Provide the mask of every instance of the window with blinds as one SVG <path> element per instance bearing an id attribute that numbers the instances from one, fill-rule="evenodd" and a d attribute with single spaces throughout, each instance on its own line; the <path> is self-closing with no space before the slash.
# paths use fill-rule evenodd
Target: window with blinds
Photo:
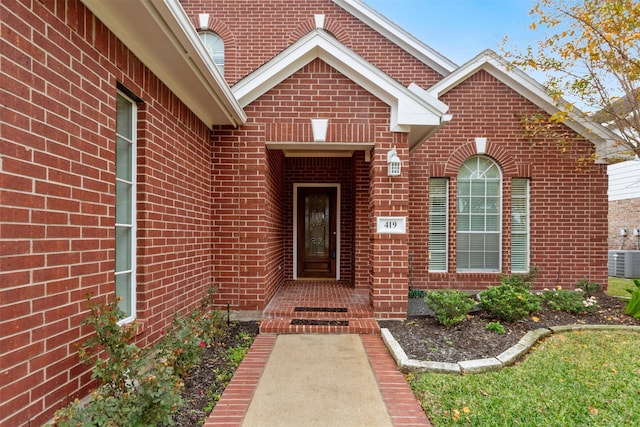
<path id="1" fill-rule="evenodd" d="M 428 268 L 429 272 L 447 272 L 448 237 L 448 180 L 445 178 L 431 178 L 429 181 L 429 227 L 428 250 L 429 255 Z"/>
<path id="2" fill-rule="evenodd" d="M 457 270 L 463 272 L 499 272 L 501 260 L 501 172 L 497 164 L 489 158 L 484 156 L 475 156 L 466 160 L 461 166 L 458 173 L 457 210 L 457 239 L 456 256 Z"/>
<path id="3" fill-rule="evenodd" d="M 511 205 L 511 271 L 515 273 L 523 273 L 529 271 L 529 179 L 516 178 L 512 180 Z"/>

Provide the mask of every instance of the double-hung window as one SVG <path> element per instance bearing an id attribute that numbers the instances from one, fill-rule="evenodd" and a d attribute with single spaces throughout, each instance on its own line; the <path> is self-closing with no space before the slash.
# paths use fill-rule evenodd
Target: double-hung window
<path id="1" fill-rule="evenodd" d="M 115 247 L 115 287 L 116 297 L 120 298 L 119 306 L 125 314 L 125 318 L 121 322 L 128 322 L 135 319 L 136 291 L 136 191 L 136 126 L 137 110 L 135 102 L 119 91 L 116 97 L 116 179 L 115 234 L 116 238 Z"/>
<path id="2" fill-rule="evenodd" d="M 513 273 L 524 273 L 529 271 L 529 179 L 515 178 L 512 180 L 511 201 L 511 269 Z"/>
<path id="3" fill-rule="evenodd" d="M 497 164 L 489 158 L 484 156 L 473 156 L 465 161 L 460 167 L 457 178 L 457 237 L 456 256 L 457 270 L 461 272 L 500 272 L 501 265 L 501 171 Z"/>
<path id="4" fill-rule="evenodd" d="M 447 272 L 448 244 L 448 180 L 445 178 L 429 178 L 429 232 L 428 243 L 429 257 L 428 264 L 429 272 Z"/>

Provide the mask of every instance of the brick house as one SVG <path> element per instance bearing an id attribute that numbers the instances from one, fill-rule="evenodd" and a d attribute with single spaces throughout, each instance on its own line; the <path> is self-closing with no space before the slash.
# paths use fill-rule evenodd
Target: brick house
<path id="1" fill-rule="evenodd" d="M 86 313 L 85 295 L 122 297 L 127 320 L 139 324 L 138 344 L 152 344 L 175 315 L 195 307 L 211 285 L 218 287 L 217 306 L 259 315 L 285 283 L 303 287 L 308 280 L 335 282 L 365 293 L 375 319 L 406 317 L 408 287 L 477 290 L 498 282 L 499 274 L 539 269 L 537 287 L 568 285 L 583 277 L 607 283 L 607 179 L 605 165 L 595 164 L 576 172 L 576 156 L 605 144 L 611 135 L 599 124 L 568 119 L 562 129 L 583 136 L 568 154 L 523 135 L 521 116 L 556 111 L 539 84 L 488 50 L 459 67 L 358 0 L 178 1 L 35 0 L 1 3 L 2 126 L 0 132 L 1 222 L 0 317 L 0 425 L 41 425 L 71 397 L 86 395 L 92 385 L 89 371 L 79 364 L 74 345 L 90 332 L 78 326 Z M 312 119 L 327 127 L 314 133 Z"/>

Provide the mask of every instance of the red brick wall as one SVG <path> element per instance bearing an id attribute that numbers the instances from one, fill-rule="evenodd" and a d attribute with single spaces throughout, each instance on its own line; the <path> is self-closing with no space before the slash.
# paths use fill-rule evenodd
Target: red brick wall
<path id="1" fill-rule="evenodd" d="M 606 172 L 603 166 L 595 165 L 582 172 L 576 171 L 578 154 L 591 148 L 588 142 L 578 143 L 574 151 L 561 154 L 553 144 L 538 141 L 535 147 L 528 138 L 523 138 L 518 117 L 537 111 L 535 106 L 482 70 L 440 98 L 450 106 L 454 119 L 413 154 L 411 159 L 410 252 L 412 256 L 411 286 L 418 288 L 443 288 L 480 289 L 498 282 L 498 274 L 455 273 L 455 203 L 457 170 L 462 161 L 475 153 L 474 137 L 488 137 L 488 155 L 496 160 L 503 171 L 503 218 L 502 265 L 504 273 L 510 273 L 510 177 L 530 177 L 531 220 L 530 241 L 531 250 L 530 265 L 539 268 L 537 287 L 572 286 L 582 276 L 606 285 L 606 237 L 607 187 Z M 428 177 L 449 177 L 450 188 L 449 273 L 428 273 Z"/>
<path id="2" fill-rule="evenodd" d="M 293 278 L 293 191 L 295 183 L 319 183 L 340 184 L 340 241 L 340 280 L 347 280 L 353 283 L 354 237 L 353 224 L 355 211 L 354 202 L 355 191 L 353 185 L 353 165 L 354 161 L 350 158 L 288 158 L 286 163 L 284 184 L 285 194 L 284 204 L 285 242 L 284 246 L 285 260 L 285 274 L 288 279 Z"/>
<path id="3" fill-rule="evenodd" d="M 354 215 L 370 218 L 368 177 L 369 167 L 364 161 L 364 154 L 360 151 L 352 158 L 316 159 L 282 158 L 282 152 L 265 149 L 266 142 L 309 142 L 313 140 L 310 119 L 320 117 L 329 119 L 327 142 L 372 142 L 381 134 L 391 135 L 388 130 L 389 107 L 321 61 L 314 60 L 244 109 L 249 117 L 248 124 L 239 129 L 220 128 L 213 135 L 213 173 L 214 215 L 213 275 L 220 289 L 220 304 L 243 310 L 261 310 L 284 279 L 292 279 L 292 208 L 293 182 L 328 182 L 341 184 L 342 245 L 341 250 L 341 278 L 355 279 L 355 252 L 365 261 L 358 268 L 365 268 L 368 264 L 368 234 L 361 233 L 362 243 L 355 243 L 355 231 L 352 227 Z M 368 287 L 369 273 L 358 275 L 357 286 Z M 354 174 L 357 176 L 359 192 L 355 194 Z M 356 213 L 356 202 L 363 211 Z"/>
<path id="4" fill-rule="evenodd" d="M 3 106 L 0 127 L 1 180 L 0 325 L 0 425 L 43 425 L 64 402 L 84 394 L 91 385 L 89 368 L 79 365 L 75 343 L 87 337 L 89 330 L 79 326 L 87 311 L 85 295 L 114 296 L 115 112 L 116 83 L 120 82 L 141 99 L 138 139 L 138 314 L 141 328 L 137 340 L 142 346 L 154 341 L 176 312 L 183 312 L 195 306 L 211 284 L 211 155 L 207 128 L 76 0 L 56 2 L 2 2 L 0 30 L 2 35 L 1 94 Z"/>
<path id="5" fill-rule="evenodd" d="M 272 0 L 258 3 L 254 0 L 236 0 L 232 2 L 207 0 L 182 0 L 181 4 L 197 29 L 197 14 L 202 13 L 210 13 L 211 30 L 217 32 L 225 41 L 225 78 L 232 85 L 257 68 L 314 28 L 314 14 L 325 14 L 325 29 L 335 36 L 339 41 L 382 70 L 406 86 L 414 82 L 425 88 L 432 85 L 440 78 L 438 74 L 349 14 L 330 0 Z"/>
<path id="6" fill-rule="evenodd" d="M 640 250 L 639 241 L 639 237 L 633 235 L 633 229 L 640 229 L 640 198 L 616 200 L 610 202 L 608 206 L 608 248 L 611 250 Z M 624 239 L 620 234 L 620 229 L 626 229 L 627 235 Z"/>

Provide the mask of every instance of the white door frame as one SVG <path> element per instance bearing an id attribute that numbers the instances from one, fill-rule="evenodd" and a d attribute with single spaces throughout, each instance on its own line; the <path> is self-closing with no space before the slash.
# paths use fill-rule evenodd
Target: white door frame
<path id="1" fill-rule="evenodd" d="M 336 188 L 336 262 L 336 275 L 335 280 L 340 280 L 340 245 L 341 229 L 340 225 L 341 221 L 340 210 L 341 185 L 338 183 L 294 183 L 293 190 L 293 280 L 297 280 L 298 251 L 298 238 L 297 231 L 298 217 L 297 219 L 298 188 L 313 187 L 319 187 Z"/>

